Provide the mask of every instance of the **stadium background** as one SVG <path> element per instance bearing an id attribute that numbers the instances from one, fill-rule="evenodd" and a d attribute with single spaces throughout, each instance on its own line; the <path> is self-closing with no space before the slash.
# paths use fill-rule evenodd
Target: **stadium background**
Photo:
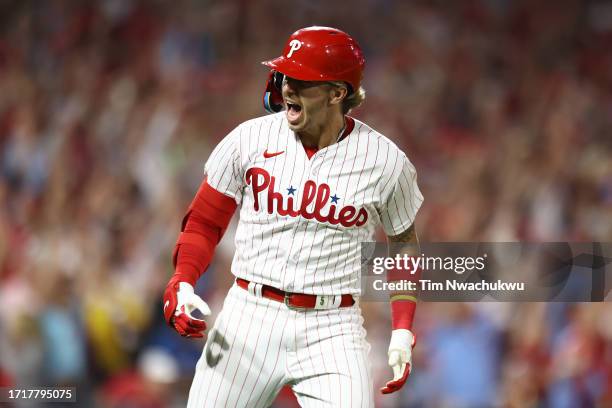
<path id="1" fill-rule="evenodd" d="M 422 241 L 610 241 L 612 230 L 612 10 L 611 2 L 476 0 L 458 2 L 373 0 L 342 2 L 318 1 L 68 1 L 0 1 L 0 384 L 38 385 L 77 384 L 80 406 L 166 407 L 183 405 L 201 343 L 182 339 L 163 324 L 160 298 L 171 271 L 170 254 L 184 211 L 201 180 L 204 161 L 215 144 L 239 122 L 263 114 L 261 98 L 267 71 L 258 62 L 277 55 L 289 33 L 305 25 L 332 25 L 352 33 L 366 53 L 366 104 L 353 114 L 391 138 L 405 150 L 418 170 L 420 185 L 426 199 L 416 222 Z M 377 406 L 451 407 L 524 406 L 583 407 L 612 405 L 612 304 L 511 303 L 439 304 L 420 304 L 416 324 L 415 373 L 401 394 L 378 399 Z M 391 375 L 385 359 L 390 326 L 386 304 L 363 305 L 377 388 Z M 233 230 L 228 232 L 198 290 L 217 313 L 229 283 Z M 275 406 L 292 406 L 283 395 Z"/>

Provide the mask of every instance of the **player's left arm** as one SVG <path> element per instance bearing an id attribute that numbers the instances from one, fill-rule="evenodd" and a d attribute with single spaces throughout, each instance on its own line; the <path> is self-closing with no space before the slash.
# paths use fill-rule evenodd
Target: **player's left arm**
<path id="1" fill-rule="evenodd" d="M 418 211 L 423 201 L 423 197 L 418 187 L 416 169 L 404 154 L 400 151 L 390 174 L 391 182 L 387 183 L 388 188 L 383 189 L 382 197 L 384 198 L 380 211 L 381 223 L 389 241 L 390 255 L 394 257 L 398 255 L 418 256 L 419 252 L 417 233 L 414 226 L 414 222 Z M 389 349 L 389 365 L 393 368 L 394 377 L 380 391 L 385 394 L 395 392 L 403 386 L 410 374 L 411 368 L 412 349 L 415 343 L 415 337 L 412 331 L 412 324 L 416 303 L 416 291 L 391 292 L 392 333 Z M 412 280 L 416 284 L 418 280 L 418 271 L 407 271 L 395 270 L 387 272 L 387 280 Z"/>
<path id="2" fill-rule="evenodd" d="M 392 368 L 394 376 L 380 391 L 384 394 L 393 393 L 401 388 L 405 383 L 412 369 L 412 349 L 415 345 L 416 339 L 412 331 L 412 326 L 416 305 L 417 297 L 416 284 L 420 276 L 420 270 L 410 271 L 388 271 L 387 281 L 405 280 L 415 282 L 414 290 L 395 291 L 390 294 L 390 300 L 392 323 L 392 334 L 388 352 L 388 364 Z M 418 256 L 420 251 L 417 233 L 413 223 L 406 231 L 397 235 L 389 236 L 390 250 L 389 256 L 393 257 L 397 255 Z"/>

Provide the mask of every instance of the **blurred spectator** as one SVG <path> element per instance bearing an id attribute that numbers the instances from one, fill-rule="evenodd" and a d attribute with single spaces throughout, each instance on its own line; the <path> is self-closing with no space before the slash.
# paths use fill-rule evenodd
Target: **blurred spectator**
<path id="1" fill-rule="evenodd" d="M 405 149 L 417 169 L 425 201 L 416 223 L 423 241 L 609 241 L 612 234 L 612 3 L 601 1 L 542 2 L 477 0 L 458 2 L 353 1 L 349 7 L 342 2 L 294 1 L 288 14 L 286 4 L 275 1 L 177 2 L 122 0 L 33 2 L 8 0 L 0 4 L 0 302 L 0 377 L 20 385 L 81 382 L 80 391 L 106 406 L 170 406 L 184 399 L 202 345 L 164 337 L 169 332 L 160 317 L 159 299 L 170 271 L 170 254 L 184 212 L 202 178 L 203 163 L 216 143 L 237 123 L 262 113 L 261 92 L 266 73 L 258 62 L 277 54 L 284 38 L 299 27 L 315 24 L 338 26 L 356 36 L 366 53 L 367 102 L 354 115 L 374 125 Z M 572 307 L 538 304 L 509 305 L 503 319 L 488 313 L 480 306 L 420 304 L 416 332 L 422 333 L 415 354 L 415 373 L 404 393 L 380 401 L 387 406 L 608 406 L 612 404 L 612 310 L 608 304 L 582 304 Z M 388 338 L 385 304 L 365 307 L 369 341 L 373 344 L 375 387 L 380 386 L 391 374 L 383 359 Z M 201 287 L 214 310 L 231 281 L 229 266 L 233 249 L 230 236 L 223 242 Z M 160 378 L 150 366 L 167 366 L 169 378 Z"/>
<path id="2" fill-rule="evenodd" d="M 80 319 L 78 305 L 78 297 L 72 296 L 71 283 L 61 278 L 54 282 L 50 282 L 49 292 L 45 294 L 47 298 L 45 307 L 38 315 L 38 325 L 40 331 L 43 353 L 43 367 L 44 379 L 45 383 L 66 385 L 79 383 L 86 374 L 86 366 L 85 333 L 79 325 Z"/>
<path id="3" fill-rule="evenodd" d="M 429 368 L 426 380 L 420 384 L 425 388 L 419 391 L 419 396 L 423 398 L 421 402 L 429 405 L 477 408 L 478 407 L 487 407 L 497 400 L 500 364 L 501 338 L 499 331 L 486 315 L 467 305 L 458 303 L 439 310 L 445 311 L 443 320 L 437 323 L 421 339 L 422 346 L 428 357 Z M 406 397 L 411 398 L 409 390 Z"/>
<path id="4" fill-rule="evenodd" d="M 137 370 L 130 370 L 114 377 L 102 387 L 99 398 L 101 406 L 110 408 L 117 407 L 148 408 L 160 408 L 172 406 L 172 392 L 179 379 L 178 367 L 172 356 L 160 349 L 148 349 L 143 351 L 137 364 Z"/>

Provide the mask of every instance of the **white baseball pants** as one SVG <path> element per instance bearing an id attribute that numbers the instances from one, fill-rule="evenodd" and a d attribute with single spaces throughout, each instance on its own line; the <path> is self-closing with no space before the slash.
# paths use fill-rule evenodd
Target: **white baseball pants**
<path id="1" fill-rule="evenodd" d="M 223 308 L 209 334 L 202 355 L 197 364 L 195 375 L 189 394 L 188 408 L 215 407 L 269 407 L 283 386 L 290 385 L 302 407 L 373 407 L 373 384 L 368 357 L 370 347 L 365 338 L 365 331 L 360 309 L 357 304 L 351 307 L 325 310 L 292 310 L 283 303 L 254 295 L 234 284 L 225 300 Z"/>

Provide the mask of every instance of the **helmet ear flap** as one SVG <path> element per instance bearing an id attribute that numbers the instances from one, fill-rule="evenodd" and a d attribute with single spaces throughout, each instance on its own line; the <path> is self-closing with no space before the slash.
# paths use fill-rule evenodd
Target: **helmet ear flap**
<path id="1" fill-rule="evenodd" d="M 281 72 L 273 70 L 273 82 L 274 86 L 279 90 L 280 93 L 282 90 L 282 85 L 284 77 L 284 73 L 283 75 Z"/>
<path id="2" fill-rule="evenodd" d="M 282 86 L 284 75 L 278 71 L 272 70 L 269 73 L 263 98 L 263 104 L 267 112 L 274 113 L 280 112 L 283 109 Z"/>

